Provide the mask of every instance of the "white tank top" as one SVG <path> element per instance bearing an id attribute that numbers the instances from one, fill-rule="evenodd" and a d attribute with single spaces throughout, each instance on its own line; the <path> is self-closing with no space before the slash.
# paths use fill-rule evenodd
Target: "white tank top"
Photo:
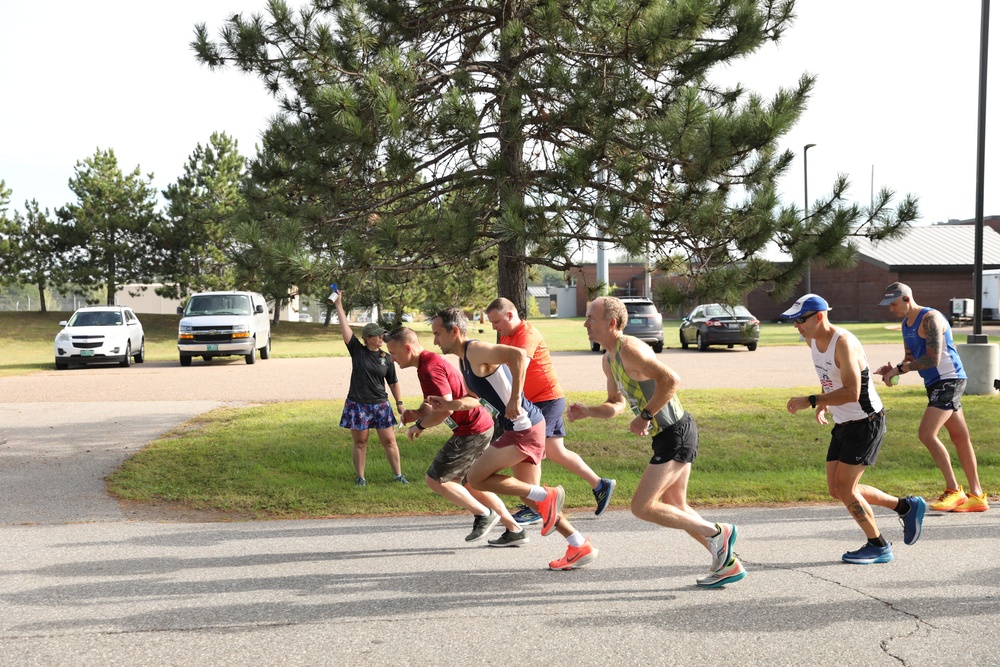
<path id="1" fill-rule="evenodd" d="M 861 356 L 861 390 L 859 400 L 842 405 L 828 407 L 836 424 L 867 418 L 870 414 L 881 411 L 883 406 L 873 383 L 866 357 L 862 349 Z M 825 352 L 819 352 L 814 338 L 811 342 L 812 359 L 824 393 L 828 393 L 843 387 L 841 376 L 841 369 L 835 365 L 835 352 L 838 339 L 842 334 L 849 344 L 861 347 L 855 336 L 847 330 L 837 328 Z"/>

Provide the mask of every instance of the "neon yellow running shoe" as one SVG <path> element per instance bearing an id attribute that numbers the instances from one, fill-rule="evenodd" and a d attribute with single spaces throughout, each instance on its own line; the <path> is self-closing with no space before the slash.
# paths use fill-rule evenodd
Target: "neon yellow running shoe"
<path id="1" fill-rule="evenodd" d="M 967 501 L 951 511 L 958 512 L 984 512 L 990 509 L 986 493 L 981 494 L 981 495 L 967 494 Z"/>
<path id="2" fill-rule="evenodd" d="M 961 485 L 959 485 L 957 490 L 946 489 L 937 500 L 930 504 L 929 508 L 933 511 L 947 512 L 952 511 L 963 504 L 967 501 L 967 497 Z"/>

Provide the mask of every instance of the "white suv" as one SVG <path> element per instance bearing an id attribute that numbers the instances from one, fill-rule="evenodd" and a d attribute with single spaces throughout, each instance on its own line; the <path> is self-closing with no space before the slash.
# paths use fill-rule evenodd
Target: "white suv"
<path id="1" fill-rule="evenodd" d="M 183 366 L 190 366 L 193 357 L 200 356 L 206 361 L 219 356 L 244 356 L 247 364 L 255 363 L 257 350 L 262 360 L 270 357 L 270 323 L 266 302 L 262 294 L 242 291 L 199 292 L 191 297 L 184 308 L 178 308 L 178 314 L 183 315 L 179 324 L 178 339 L 179 362 Z"/>
<path id="2" fill-rule="evenodd" d="M 134 357 L 136 363 L 144 362 L 144 332 L 141 324 L 131 308 L 119 306 L 97 306 L 78 309 L 69 320 L 60 322 L 64 328 L 57 335 L 54 342 L 55 366 L 57 370 L 64 370 L 72 364 L 81 365 L 92 363 L 116 362 L 123 367 L 129 367 Z"/>

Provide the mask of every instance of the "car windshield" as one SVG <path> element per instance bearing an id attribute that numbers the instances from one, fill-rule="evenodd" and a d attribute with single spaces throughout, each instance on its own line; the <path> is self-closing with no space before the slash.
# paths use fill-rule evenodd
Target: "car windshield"
<path id="1" fill-rule="evenodd" d="M 75 313 L 68 323 L 68 326 L 74 327 L 97 326 L 119 326 L 123 324 L 121 313 L 117 311 L 83 311 Z"/>
<path id="2" fill-rule="evenodd" d="M 735 306 L 713 305 L 705 308 L 705 315 L 708 317 L 739 317 L 752 318 L 751 314 L 745 307 L 740 305 Z"/>
<path id="3" fill-rule="evenodd" d="M 637 314 L 642 315 L 649 315 L 656 314 L 656 309 L 654 305 L 650 303 L 625 303 L 628 314 L 633 315 Z"/>
<path id="4" fill-rule="evenodd" d="M 196 295 L 190 299 L 185 310 L 185 316 L 236 315 L 251 315 L 250 299 L 244 295 Z"/>

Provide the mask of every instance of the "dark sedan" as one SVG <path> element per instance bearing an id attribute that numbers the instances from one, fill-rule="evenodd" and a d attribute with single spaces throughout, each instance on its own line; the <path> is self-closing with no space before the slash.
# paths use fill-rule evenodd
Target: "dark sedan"
<path id="1" fill-rule="evenodd" d="M 744 306 L 729 306 L 721 304 L 704 304 L 694 308 L 690 314 L 682 320 L 679 332 L 681 347 L 686 349 L 691 345 L 697 345 L 699 350 L 704 351 L 711 345 L 725 345 L 729 348 L 739 345 L 745 345 L 751 352 L 757 348 L 760 332 L 760 322 Z"/>

